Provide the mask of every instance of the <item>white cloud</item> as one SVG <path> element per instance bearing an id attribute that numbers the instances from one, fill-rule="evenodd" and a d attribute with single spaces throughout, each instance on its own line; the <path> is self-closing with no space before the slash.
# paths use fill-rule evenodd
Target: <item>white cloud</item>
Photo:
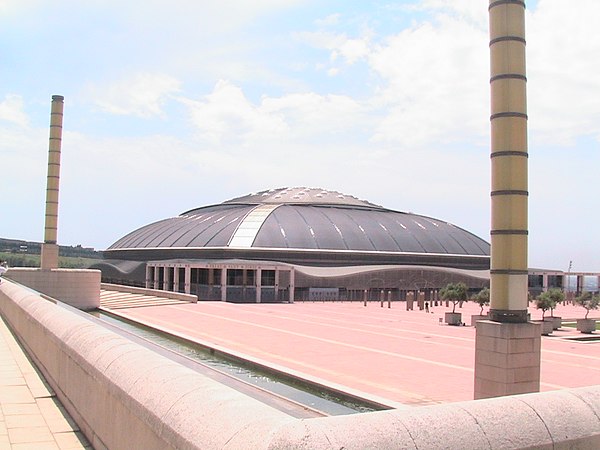
<path id="1" fill-rule="evenodd" d="M 29 119 L 24 110 L 22 97 L 14 94 L 6 94 L 4 101 L 0 102 L 0 120 L 7 121 L 22 127 L 27 127 L 29 123 Z"/>
<path id="2" fill-rule="evenodd" d="M 168 75 L 152 73 L 138 73 L 134 75 L 113 83 L 106 87 L 102 87 L 95 85 L 89 88 L 93 97 L 94 102 L 107 112 L 119 115 L 130 115 L 144 117 L 158 116 L 162 114 L 162 104 L 180 90 L 180 84 L 178 80 Z"/>
<path id="3" fill-rule="evenodd" d="M 279 97 L 263 97 L 258 104 L 253 104 L 244 94 L 241 88 L 227 81 L 220 80 L 212 92 L 201 101 L 181 99 L 182 102 L 189 106 L 193 124 L 200 132 L 201 137 L 213 143 L 223 143 L 232 142 L 245 145 L 255 142 L 286 139 L 288 146 L 290 140 L 307 140 L 328 139 L 323 136 L 357 129 L 364 117 L 361 105 L 350 97 L 330 94 L 322 96 L 314 93 L 306 93 L 290 94 Z"/>
<path id="4" fill-rule="evenodd" d="M 450 17 L 442 17 L 438 24 L 421 23 L 391 37 L 372 54 L 369 60 L 371 68 L 381 77 L 385 84 L 376 96 L 374 103 L 385 110 L 385 116 L 374 134 L 375 141 L 396 141 L 408 146 L 446 143 L 465 139 L 477 142 L 487 135 L 489 125 L 486 119 L 489 109 L 489 74 L 487 38 L 481 29 Z"/>
<path id="5" fill-rule="evenodd" d="M 590 19 L 600 16 L 600 2 L 593 0 L 582 0 L 577 2 L 577 6 L 557 0 L 545 0 L 539 2 L 537 8 L 528 15 L 527 29 L 528 87 L 530 126 L 532 132 L 540 144 L 567 145 L 572 146 L 581 136 L 592 136 L 600 140 L 600 94 L 600 79 L 597 75 L 600 71 L 600 34 L 595 21 Z"/>
<path id="6" fill-rule="evenodd" d="M 322 19 L 318 19 L 315 21 L 315 25 L 323 27 L 337 25 L 340 21 L 341 14 L 337 13 L 335 14 L 331 14 L 326 17 Z"/>
<path id="7" fill-rule="evenodd" d="M 190 107 L 192 121 L 199 131 L 202 138 L 214 143 L 224 141 L 230 141 L 239 142 L 259 136 L 265 139 L 281 137 L 289 130 L 285 122 L 278 114 L 265 111 L 251 103 L 245 96 L 240 88 L 227 81 L 220 80 L 216 85 L 212 93 L 206 96 L 203 101 L 197 101 L 182 99 L 180 100 Z"/>
<path id="8" fill-rule="evenodd" d="M 422 0 L 419 8 L 439 12 L 437 13 L 449 14 L 471 22 L 477 24 L 483 24 L 487 23 L 488 17 L 488 3 L 480 0 Z"/>
<path id="9" fill-rule="evenodd" d="M 313 47 L 330 51 L 330 62 L 337 61 L 340 56 L 344 63 L 350 65 L 354 64 L 361 60 L 365 59 L 368 55 L 370 51 L 370 40 L 368 36 L 362 36 L 358 38 L 351 38 L 344 34 L 339 34 L 323 31 L 316 32 L 304 32 L 295 34 L 296 38 L 307 43 Z"/>

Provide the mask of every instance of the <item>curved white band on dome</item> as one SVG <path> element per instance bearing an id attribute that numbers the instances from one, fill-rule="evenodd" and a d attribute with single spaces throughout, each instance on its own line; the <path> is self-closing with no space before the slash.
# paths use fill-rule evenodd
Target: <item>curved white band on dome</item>
<path id="1" fill-rule="evenodd" d="M 229 247 L 242 248 L 250 248 L 264 222 L 271 213 L 273 211 L 281 205 L 279 204 L 264 204 L 258 206 L 249 212 L 246 216 L 240 223 L 231 238 L 227 246 Z"/>

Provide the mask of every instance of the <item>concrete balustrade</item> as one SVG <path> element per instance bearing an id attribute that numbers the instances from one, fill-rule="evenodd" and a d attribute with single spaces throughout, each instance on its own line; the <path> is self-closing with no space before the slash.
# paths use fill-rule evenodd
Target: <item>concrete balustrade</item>
<path id="1" fill-rule="evenodd" d="M 100 306 L 100 287 L 101 273 L 99 270 L 87 269 L 50 269 L 28 268 L 10 268 L 7 272 L 5 276 L 23 285 L 82 310 L 94 310 Z"/>
<path id="2" fill-rule="evenodd" d="M 600 386 L 398 410 L 314 419 L 295 419 L 161 356 L 112 332 L 5 279 L 0 285 L 0 311 L 58 396 L 95 448 L 124 449 L 138 448 L 151 449 L 221 449 L 289 449 L 442 448 L 478 449 L 483 448 L 570 448 L 591 449 L 600 448 Z"/>
<path id="3" fill-rule="evenodd" d="M 185 301 L 192 303 L 197 303 L 198 299 L 197 295 L 188 294 L 177 292 L 145 288 L 136 287 L 113 284 L 105 283 L 100 284 L 101 289 L 113 291 L 121 292 L 154 296 Z"/>

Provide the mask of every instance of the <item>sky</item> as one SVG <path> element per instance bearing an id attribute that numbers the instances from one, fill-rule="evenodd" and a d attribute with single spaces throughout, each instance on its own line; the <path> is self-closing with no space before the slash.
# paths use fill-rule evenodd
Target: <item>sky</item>
<path id="1" fill-rule="evenodd" d="M 487 0 L 169 0 L 121 1 L 111 0 L 0 0 L 0 237 L 43 241 L 49 114 L 52 94 L 65 96 L 58 241 L 62 245 L 79 245 L 104 249 L 135 228 L 188 210 L 271 188 L 304 186 L 340 191 L 391 209 L 426 215 L 455 224 L 489 241 L 490 199 L 489 49 Z M 600 36 L 597 25 L 600 1 L 528 0 L 526 4 L 529 140 L 529 267 L 567 270 L 571 260 L 573 271 L 600 271 L 599 145 L 600 135 Z"/>

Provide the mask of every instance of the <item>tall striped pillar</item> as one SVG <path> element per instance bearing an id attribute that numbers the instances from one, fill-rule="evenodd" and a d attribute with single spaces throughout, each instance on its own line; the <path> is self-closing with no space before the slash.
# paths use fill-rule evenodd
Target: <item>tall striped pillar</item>
<path id="1" fill-rule="evenodd" d="M 48 165 L 46 197 L 44 243 L 42 244 L 41 261 L 41 269 L 54 269 L 58 267 L 58 248 L 57 241 L 58 211 L 60 168 L 64 97 L 59 95 L 52 95 L 50 127 Z"/>
<path id="2" fill-rule="evenodd" d="M 527 173 L 527 124 L 525 58 L 525 3 L 521 0 L 489 0 L 491 75 L 491 157 L 492 175 L 491 202 L 492 206 L 491 253 L 491 290 L 490 320 L 477 322 L 475 346 L 474 399 L 538 392 L 540 387 L 540 372 L 541 324 L 527 321 L 527 296 L 528 280 L 527 241 L 528 229 L 527 222 L 528 196 Z"/>
<path id="3" fill-rule="evenodd" d="M 525 3 L 521 0 L 489 0 L 491 88 L 491 288 L 490 320 L 501 322 L 527 322 L 528 256 L 528 223 L 527 126 L 525 40 Z"/>

